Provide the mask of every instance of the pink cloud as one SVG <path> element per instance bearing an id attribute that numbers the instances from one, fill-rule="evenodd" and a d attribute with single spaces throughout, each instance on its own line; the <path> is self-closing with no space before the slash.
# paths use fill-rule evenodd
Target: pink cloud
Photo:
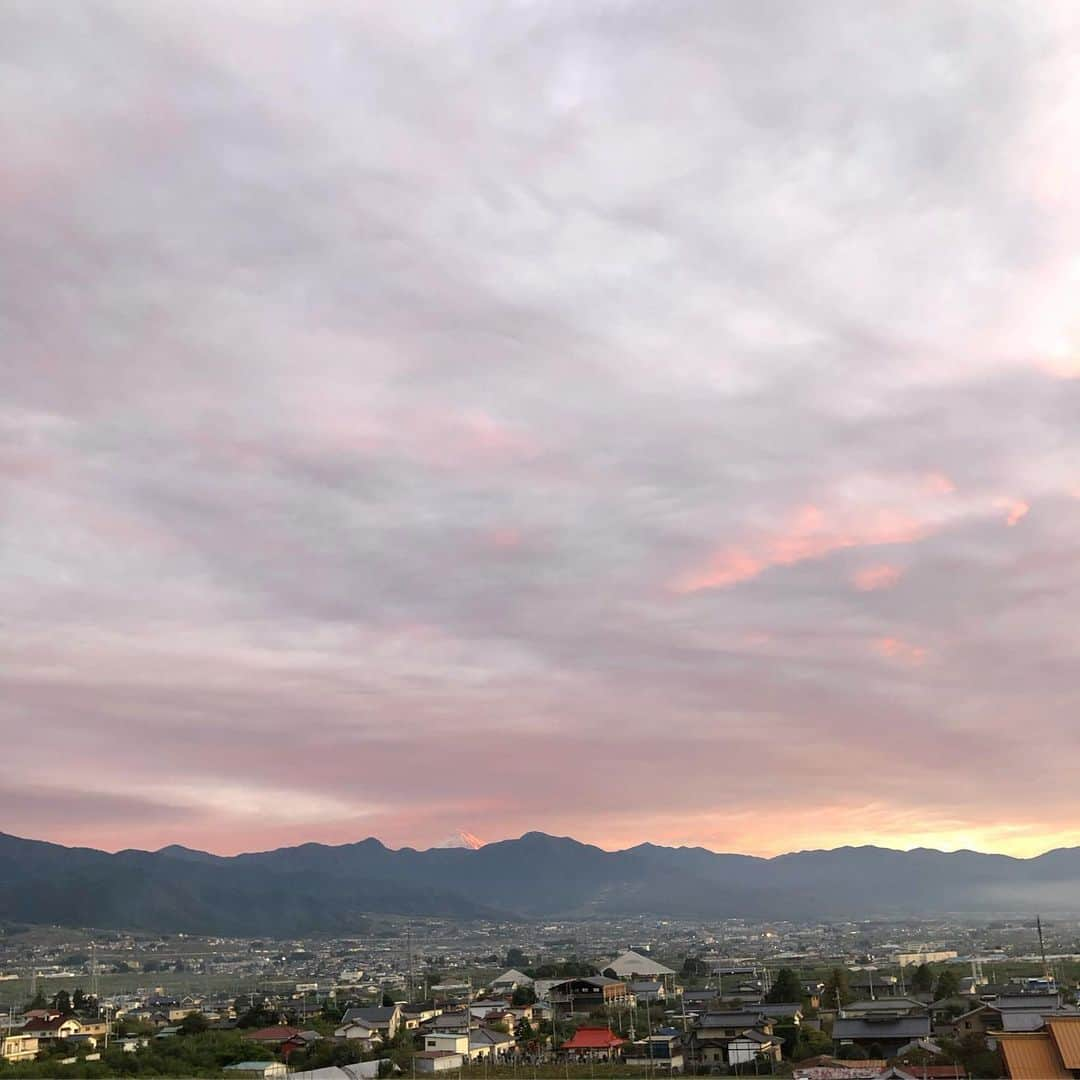
<path id="1" fill-rule="evenodd" d="M 873 650 L 879 655 L 887 659 L 915 666 L 924 662 L 927 656 L 927 649 L 896 637 L 887 636 L 875 639 L 872 643 Z"/>
<path id="2" fill-rule="evenodd" d="M 956 490 L 956 485 L 946 473 L 934 471 L 926 474 L 923 479 L 923 489 L 929 493 L 940 495 L 953 494 Z"/>
<path id="3" fill-rule="evenodd" d="M 888 564 L 878 564 L 857 570 L 852 579 L 857 589 L 861 591 L 873 591 L 889 589 L 895 586 L 902 576 L 902 571 L 899 567 Z"/>
<path id="4" fill-rule="evenodd" d="M 514 550 L 520 548 L 522 544 L 522 536 L 520 530 L 512 527 L 501 527 L 489 531 L 486 535 L 486 543 L 493 549 L 505 551 Z"/>
<path id="5" fill-rule="evenodd" d="M 994 506 L 1007 511 L 1006 522 L 1007 527 L 1014 527 L 1027 515 L 1031 506 L 1025 501 L 1017 499 L 1002 498 L 995 501 Z"/>
<path id="6" fill-rule="evenodd" d="M 912 543 L 925 537 L 931 530 L 930 524 L 898 511 L 885 508 L 861 512 L 851 520 L 832 521 L 818 506 L 809 504 L 797 509 L 786 528 L 774 534 L 763 534 L 741 545 L 726 547 L 715 553 L 705 566 L 681 576 L 671 584 L 675 592 L 688 593 L 709 589 L 726 588 L 755 578 L 770 568 L 791 565 L 822 558 L 834 552 L 846 549 Z"/>

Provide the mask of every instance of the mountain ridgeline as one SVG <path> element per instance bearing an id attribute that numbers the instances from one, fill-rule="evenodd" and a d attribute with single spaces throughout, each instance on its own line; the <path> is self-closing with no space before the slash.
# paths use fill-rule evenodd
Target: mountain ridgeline
<path id="1" fill-rule="evenodd" d="M 375 838 L 336 847 L 317 844 L 225 857 L 174 846 L 155 852 L 128 850 L 113 854 L 0 835 L 0 921 L 251 936 L 361 930 L 369 914 L 428 915 L 455 917 L 582 918 L 641 913 L 675 917 L 817 917 L 1029 911 L 1080 912 L 1080 849 L 1059 849 L 1028 860 L 973 852 L 901 851 L 869 847 L 800 852 L 768 859 L 646 844 L 613 853 L 570 839 L 535 832 L 478 848 L 389 849 Z"/>

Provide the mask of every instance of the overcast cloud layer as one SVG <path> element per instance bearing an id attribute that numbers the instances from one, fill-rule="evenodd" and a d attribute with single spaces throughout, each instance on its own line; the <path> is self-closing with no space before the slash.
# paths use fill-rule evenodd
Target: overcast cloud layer
<path id="1" fill-rule="evenodd" d="M 489 841 L 538 827 L 614 847 L 648 839 L 759 853 L 860 841 L 1029 852 L 1080 839 L 1080 156 L 1080 9 L 1073 3 L 835 3 L 101 4 L 6 0 L 0 11 L 0 722 L 0 829 L 105 848 L 183 843 L 223 851 L 365 837 L 424 847 L 463 827 Z"/>

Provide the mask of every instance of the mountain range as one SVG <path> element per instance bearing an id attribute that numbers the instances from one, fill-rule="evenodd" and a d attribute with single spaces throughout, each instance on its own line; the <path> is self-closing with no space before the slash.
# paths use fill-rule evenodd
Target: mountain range
<path id="1" fill-rule="evenodd" d="M 252 936 L 357 931 L 371 914 L 426 915 L 460 918 L 591 918 L 643 913 L 674 917 L 826 918 L 1033 911 L 1080 912 L 1080 848 L 1059 849 L 1028 859 L 968 851 L 896 850 L 868 846 L 806 851 L 767 858 L 648 844 L 611 852 L 567 838 L 532 831 L 519 838 L 479 846 L 392 849 L 373 838 L 338 846 L 311 844 L 226 857 L 174 846 L 154 852 L 131 850 L 109 853 L 0 834 L 0 921 L 89 927 Z"/>

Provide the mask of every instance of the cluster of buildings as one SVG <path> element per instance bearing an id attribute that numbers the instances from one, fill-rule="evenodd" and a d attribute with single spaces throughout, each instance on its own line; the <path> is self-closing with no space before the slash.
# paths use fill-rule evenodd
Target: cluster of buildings
<path id="1" fill-rule="evenodd" d="M 410 1049 L 416 1073 L 450 1072 L 472 1062 L 618 1062 L 656 1074 L 771 1068 L 790 1055 L 792 1040 L 813 1029 L 830 1053 L 798 1065 L 799 1080 L 905 1079 L 906 1059 L 919 1059 L 922 1080 L 953 1080 L 940 1040 L 981 1040 L 1011 1078 L 1080 1076 L 1080 1011 L 1064 1002 L 1051 977 L 1021 986 L 992 986 L 976 972 L 953 981 L 961 992 L 939 1001 L 904 984 L 919 963 L 959 964 L 958 950 L 917 941 L 914 929 L 888 928 L 875 940 L 867 929 L 849 926 L 816 929 L 728 926 L 724 940 L 665 924 L 657 930 L 680 942 L 697 941 L 699 966 L 676 971 L 654 959 L 647 944 L 613 956 L 607 936 L 587 951 L 560 924 L 532 929 L 536 941 L 525 940 L 532 956 L 590 957 L 590 965 L 575 969 L 552 962 L 547 970 L 597 970 L 599 974 L 533 979 L 520 967 L 538 968 L 522 956 L 517 967 L 477 969 L 507 955 L 503 926 L 471 931 L 454 940 L 452 927 L 429 927 L 429 932 L 444 932 L 449 942 L 437 945 L 402 937 L 367 942 L 269 943 L 245 951 L 234 942 L 218 942 L 223 951 L 211 964 L 287 971 L 296 979 L 284 990 L 250 995 L 273 1013 L 274 1024 L 241 1031 L 245 1039 L 276 1054 L 275 1062 L 240 1062 L 227 1073 L 234 1079 L 283 1076 L 317 1043 L 333 1039 L 372 1059 Z M 29 1062 L 54 1039 L 87 1056 L 116 1043 L 134 1052 L 141 1039 L 118 1039 L 107 1021 L 41 1009 L 18 1016 L 0 1042 L 0 1058 Z M 105 997 L 111 1021 L 124 1017 L 153 1027 L 141 1041 L 178 1037 L 185 1017 L 197 1011 L 215 1028 L 237 1028 L 236 991 L 199 994 L 138 993 Z M 855 1000 L 842 1004 L 824 999 L 821 982 L 802 982 L 798 1001 L 768 1002 L 768 972 L 781 965 L 821 971 L 825 951 L 836 949 L 835 964 L 846 968 Z M 385 994 L 394 1005 L 349 1007 L 332 1032 L 317 1019 L 329 1002 L 382 1000 Z M 1013 927 L 958 934 L 964 945 L 978 947 L 989 963 L 998 959 L 983 947 Z M 378 1062 L 369 1059 L 313 1080 L 356 1080 Z M 129 955 L 131 967 L 163 952 L 163 943 L 133 943 Z M 753 952 L 734 952 L 733 941 Z"/>

